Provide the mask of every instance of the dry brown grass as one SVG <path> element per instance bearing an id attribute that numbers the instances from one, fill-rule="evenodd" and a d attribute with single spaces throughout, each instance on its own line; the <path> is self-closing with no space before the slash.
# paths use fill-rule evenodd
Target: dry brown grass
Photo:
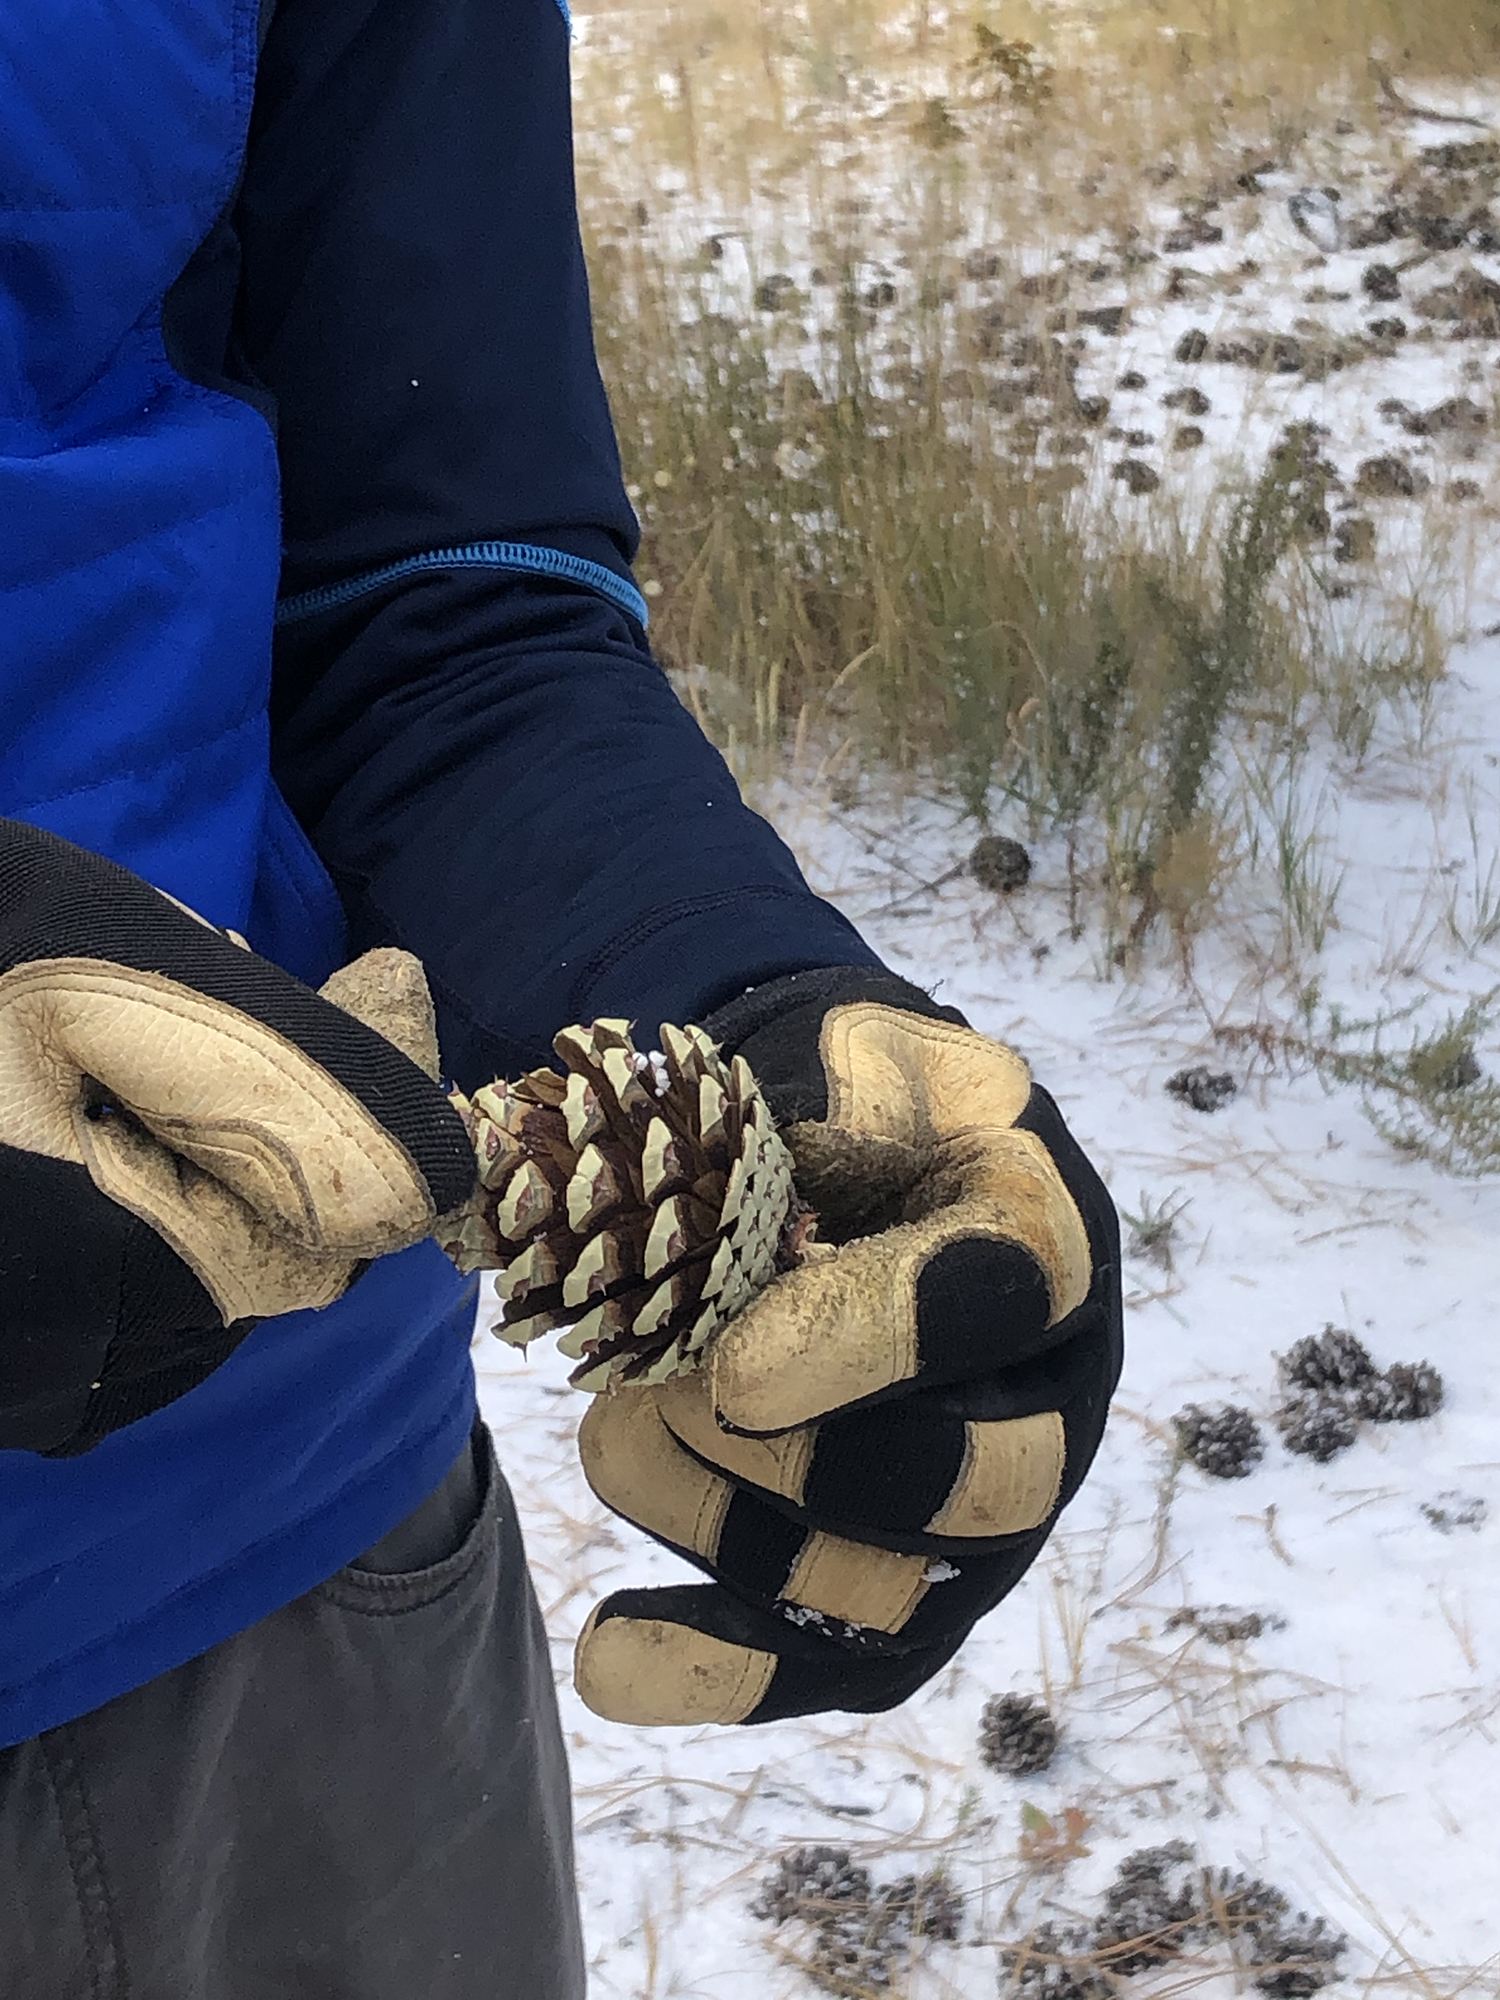
<path id="1" fill-rule="evenodd" d="M 653 641 L 685 699 L 742 772 L 765 776 L 794 748 L 833 774 L 863 760 L 937 778 L 982 822 L 999 806 L 1067 834 L 1075 916 L 1090 897 L 1128 956 L 1160 919 L 1186 947 L 1227 883 L 1255 872 L 1280 913 L 1280 959 L 1318 952 L 1335 917 L 1338 887 L 1299 804 L 1297 760 L 1312 731 L 1359 755 L 1386 705 L 1423 704 L 1440 670 L 1443 637 L 1425 608 L 1357 636 L 1334 620 L 1304 553 L 1318 495 L 1259 458 L 1223 468 L 1218 497 L 1184 514 L 1164 494 L 1148 520 L 1081 470 L 1096 448 L 1045 284 L 1026 297 L 1019 245 L 1065 250 L 1084 231 L 1128 248 L 1146 169 L 1171 171 L 1185 203 L 1266 147 L 1316 173 L 1320 139 L 1335 123 L 1378 125 L 1391 62 L 1404 80 L 1490 58 L 1500 43 L 1500 7 L 1222 5 L 894 7 L 876 0 L 643 7 L 616 0 L 593 11 L 609 58 L 580 64 L 579 158 L 601 352 L 644 533 L 639 573 L 653 602 Z M 720 266 L 726 236 L 754 286 L 780 278 L 779 233 L 795 227 L 820 261 L 764 311 L 727 299 Z M 988 318 L 960 302 L 960 240 L 997 242 L 1006 307 Z M 1027 418 L 997 404 L 994 366 L 1029 368 Z M 872 300 L 868 273 L 878 251 L 904 265 L 895 300 Z"/>

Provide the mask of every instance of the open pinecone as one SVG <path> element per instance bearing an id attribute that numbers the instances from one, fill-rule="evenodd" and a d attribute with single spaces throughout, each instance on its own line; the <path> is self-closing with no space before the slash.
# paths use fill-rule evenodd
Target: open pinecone
<path id="1" fill-rule="evenodd" d="M 461 1270 L 494 1269 L 503 1308 L 500 1336 L 517 1345 L 567 1325 L 560 1349 L 579 1364 L 570 1379 L 581 1388 L 600 1390 L 614 1379 L 657 1382 L 693 1365 L 711 1336 L 778 1272 L 801 1260 L 813 1221 L 794 1196 L 791 1161 L 753 1074 L 739 1056 L 726 1065 L 703 1029 L 663 1026 L 660 1055 L 638 1053 L 624 1020 L 565 1028 L 553 1041 L 568 1075 L 545 1068 L 453 1098 L 475 1147 L 481 1184 L 466 1208 L 444 1220 L 438 1239 Z"/>
<path id="2" fill-rule="evenodd" d="M 1016 1775 L 1029 1775 L 1048 1768 L 1059 1743 L 1059 1727 L 1044 1702 L 1038 1697 L 1011 1692 L 988 1699 L 982 1712 L 979 1739 L 981 1760 L 992 1769 Z"/>

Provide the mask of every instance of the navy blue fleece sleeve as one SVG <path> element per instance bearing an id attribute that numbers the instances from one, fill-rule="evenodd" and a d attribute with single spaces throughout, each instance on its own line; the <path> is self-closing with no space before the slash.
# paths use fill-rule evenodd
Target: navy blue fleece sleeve
<path id="1" fill-rule="evenodd" d="M 773 829 L 744 805 L 723 762 L 679 704 L 648 651 L 629 568 L 636 533 L 594 355 L 573 195 L 566 28 L 557 0 L 281 0 L 265 45 L 246 171 L 235 220 L 242 265 L 236 328 L 244 369 L 278 406 L 287 550 L 273 713 L 277 779 L 341 887 L 358 945 L 397 941 L 422 956 L 438 997 L 445 1061 L 462 1082 L 539 1059 L 559 1025 L 604 1012 L 683 1021 L 768 976 L 819 965 L 878 963 L 845 920 L 809 890 Z"/>

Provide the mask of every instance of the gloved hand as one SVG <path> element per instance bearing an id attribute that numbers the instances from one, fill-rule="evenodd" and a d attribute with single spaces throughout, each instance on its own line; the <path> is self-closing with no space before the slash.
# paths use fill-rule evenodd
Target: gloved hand
<path id="1" fill-rule="evenodd" d="M 1122 1360 L 1118 1225 L 1107 1192 L 1021 1059 L 892 975 L 840 968 L 772 981 L 704 1024 L 729 1054 L 742 1053 L 760 1079 L 796 1163 L 798 1190 L 818 1213 L 823 1255 L 773 1282 L 716 1339 L 705 1368 L 656 1387 L 628 1387 L 594 1400 L 579 1431 L 584 1471 L 599 1498 L 714 1578 L 710 1584 L 617 1592 L 596 1608 L 578 1641 L 575 1683 L 588 1706 L 609 1719 L 639 1723 L 757 1722 L 826 1709 L 879 1710 L 901 1702 L 951 1658 L 971 1628 L 1024 1574 L 1094 1458 Z"/>
<path id="2" fill-rule="evenodd" d="M 417 1242 L 473 1187 L 474 1161 L 461 1123 L 438 1086 L 429 1001 L 417 961 L 390 951 L 343 969 L 320 996 L 126 870 L 27 824 L 0 820 L 0 1447 L 70 1455 L 185 1392 L 221 1363 L 260 1317 L 331 1303 L 370 1258 Z"/>

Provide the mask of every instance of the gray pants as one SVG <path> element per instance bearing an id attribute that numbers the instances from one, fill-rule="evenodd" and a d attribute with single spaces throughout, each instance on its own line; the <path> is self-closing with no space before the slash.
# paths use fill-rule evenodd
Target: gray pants
<path id="1" fill-rule="evenodd" d="M 585 1983 L 573 1881 L 568 1779 L 545 1636 L 527 1574 L 512 1499 L 480 1432 L 434 1495 L 356 1566 L 202 1657 L 76 1721 L 0 1753 L 0 1995 L 5 2000 L 581 2000 Z"/>

